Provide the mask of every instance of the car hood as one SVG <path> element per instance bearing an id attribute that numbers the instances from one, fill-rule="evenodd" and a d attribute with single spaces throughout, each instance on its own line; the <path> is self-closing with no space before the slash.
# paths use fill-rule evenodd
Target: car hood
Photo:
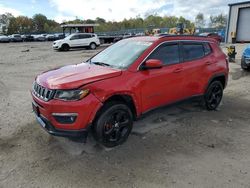
<path id="1" fill-rule="evenodd" d="M 5 36 L 0 36 L 0 39 L 9 39 L 9 37 Z"/>
<path id="2" fill-rule="evenodd" d="M 54 69 L 43 73 L 36 78 L 37 83 L 47 88 L 52 89 L 74 89 L 86 84 L 102 80 L 114 77 L 121 75 L 122 71 L 117 69 L 115 69 L 108 67 L 100 66 L 87 63 L 80 63 L 82 64 L 64 66 L 64 67 Z"/>
<path id="3" fill-rule="evenodd" d="M 54 41 L 54 43 L 58 43 L 63 41 L 63 39 L 59 40 Z"/>

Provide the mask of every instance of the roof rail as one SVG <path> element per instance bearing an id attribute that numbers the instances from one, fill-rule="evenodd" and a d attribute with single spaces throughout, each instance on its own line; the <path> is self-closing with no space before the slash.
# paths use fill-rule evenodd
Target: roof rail
<path id="1" fill-rule="evenodd" d="M 162 35 L 158 38 L 162 38 L 175 37 L 192 37 L 205 38 L 209 38 L 206 36 L 192 35 L 179 35 L 173 34 L 175 35 L 169 34 L 160 34 Z"/>

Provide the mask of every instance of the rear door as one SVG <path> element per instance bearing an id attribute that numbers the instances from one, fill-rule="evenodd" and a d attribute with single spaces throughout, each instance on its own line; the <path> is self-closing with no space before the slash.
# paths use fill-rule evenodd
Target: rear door
<path id="1" fill-rule="evenodd" d="M 212 71 L 211 67 L 215 63 L 211 48 L 208 42 L 199 42 L 193 41 L 195 42 L 182 42 L 181 45 L 181 53 L 183 68 L 183 73 L 186 79 L 183 83 L 183 89 L 181 92 L 181 94 L 183 98 L 187 98 L 196 95 L 202 94 L 204 89 L 204 87 L 207 83 L 207 81 Z"/>
<path id="2" fill-rule="evenodd" d="M 89 45 L 90 37 L 91 39 L 91 34 L 86 34 L 88 33 L 84 34 L 81 34 L 80 37 L 80 46 L 88 46 Z"/>
<path id="3" fill-rule="evenodd" d="M 177 42 L 173 43 L 165 43 L 159 46 L 146 60 L 151 59 L 158 59 L 162 61 L 164 65 L 163 67 L 159 69 L 141 70 L 139 73 L 142 80 L 141 83 L 141 90 L 142 108 L 144 112 L 157 107 L 170 103 L 174 102 L 180 99 L 179 93 L 181 92 L 182 88 L 181 88 L 183 81 L 182 68 L 182 64 L 180 64 L 179 44 Z"/>

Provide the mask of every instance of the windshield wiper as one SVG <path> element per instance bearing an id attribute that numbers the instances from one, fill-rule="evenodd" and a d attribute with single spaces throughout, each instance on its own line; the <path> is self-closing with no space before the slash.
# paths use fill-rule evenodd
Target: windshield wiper
<path id="1" fill-rule="evenodd" d="M 111 66 L 111 65 L 106 63 L 100 62 L 90 62 L 93 64 L 103 66 Z"/>

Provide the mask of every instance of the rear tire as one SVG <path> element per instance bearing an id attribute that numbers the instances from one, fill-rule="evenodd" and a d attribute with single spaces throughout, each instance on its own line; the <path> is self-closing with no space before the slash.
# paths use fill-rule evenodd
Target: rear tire
<path id="1" fill-rule="evenodd" d="M 97 46 L 94 42 L 92 42 L 89 47 L 91 50 L 95 50 Z"/>
<path id="2" fill-rule="evenodd" d="M 208 111 L 209 110 L 216 110 L 220 103 L 222 99 L 223 95 L 223 86 L 221 82 L 219 81 L 213 81 L 208 87 L 204 97 L 205 105 Z"/>
<path id="3" fill-rule="evenodd" d="M 126 141 L 132 129 L 133 125 L 133 118 L 132 113 L 129 107 L 126 105 L 120 102 L 109 102 L 102 108 L 97 118 L 94 122 L 94 135 L 97 141 L 106 147 L 114 147 L 118 145 L 120 145 Z"/>
<path id="4" fill-rule="evenodd" d="M 64 44 L 61 46 L 61 50 L 64 51 L 69 51 L 70 47 L 68 44 Z"/>

